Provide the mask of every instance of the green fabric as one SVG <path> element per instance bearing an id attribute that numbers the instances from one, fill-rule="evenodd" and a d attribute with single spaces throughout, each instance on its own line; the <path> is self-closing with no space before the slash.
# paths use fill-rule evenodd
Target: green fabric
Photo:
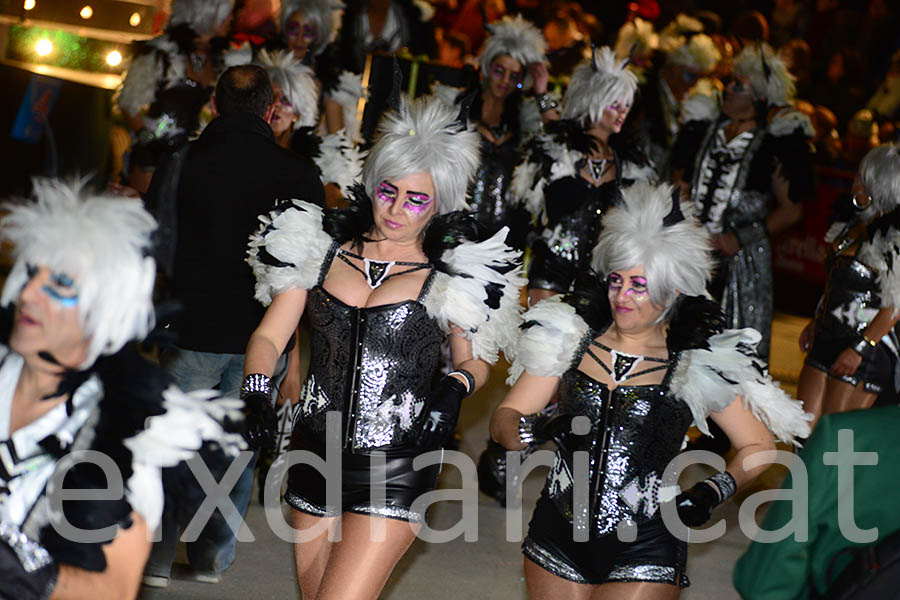
<path id="1" fill-rule="evenodd" d="M 877 527 L 879 540 L 900 528 L 900 419 L 900 407 L 891 406 L 822 417 L 799 455 L 805 462 L 809 480 L 809 540 L 797 543 L 793 535 L 779 542 L 766 544 L 754 542 L 736 564 L 733 577 L 735 587 L 745 599 L 788 600 L 809 598 L 809 575 L 821 594 L 832 581 L 827 579 L 828 567 L 833 556 L 842 549 L 857 545 L 847 541 L 840 531 L 838 520 L 838 466 L 823 464 L 823 453 L 838 450 L 838 430 L 853 429 L 853 451 L 858 452 L 878 452 L 878 465 L 857 465 L 853 467 L 854 497 L 853 512 L 856 528 L 864 530 Z M 765 531 L 777 530 L 791 520 L 792 502 L 774 501 L 760 528 Z M 844 557 L 832 575 L 837 576 L 850 559 Z M 792 487 L 792 476 L 788 475 L 783 485 L 785 489 Z"/>

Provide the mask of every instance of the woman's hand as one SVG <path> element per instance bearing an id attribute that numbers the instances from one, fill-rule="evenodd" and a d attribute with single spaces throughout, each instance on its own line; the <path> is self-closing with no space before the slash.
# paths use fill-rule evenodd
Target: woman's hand
<path id="1" fill-rule="evenodd" d="M 852 376 L 856 371 L 862 361 L 862 357 L 857 352 L 851 348 L 846 348 L 839 355 L 832 365 L 830 370 L 830 374 L 835 377 Z"/>
<path id="2" fill-rule="evenodd" d="M 547 92 L 549 81 L 549 72 L 545 63 L 540 61 L 528 64 L 528 71 L 534 82 L 534 94 L 539 95 Z"/>
<path id="3" fill-rule="evenodd" d="M 809 352 L 812 346 L 814 339 L 814 320 L 810 320 L 810 322 L 805 326 L 800 335 L 799 340 L 799 346 L 802 352 Z"/>

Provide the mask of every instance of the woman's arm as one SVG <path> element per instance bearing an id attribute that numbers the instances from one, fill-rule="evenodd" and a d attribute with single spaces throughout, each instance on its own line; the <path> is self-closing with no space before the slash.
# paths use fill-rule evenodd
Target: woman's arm
<path id="1" fill-rule="evenodd" d="M 900 318 L 900 311 L 895 316 L 893 307 L 882 307 L 869 324 L 863 333 L 866 339 L 877 344 L 896 324 Z M 832 365 L 830 373 L 835 376 L 850 376 L 854 374 L 862 361 L 862 356 L 851 346 L 843 350 Z"/>
<path id="2" fill-rule="evenodd" d="M 734 478 L 737 489 L 750 483 L 764 471 L 769 465 L 763 464 L 747 471 L 743 466 L 744 459 L 758 452 L 776 449 L 772 435 L 763 422 L 756 418 L 750 410 L 744 407 L 743 401 L 739 396 L 722 411 L 711 413 L 709 417 L 725 432 L 735 451 L 735 455 L 728 461 L 726 469 Z"/>
<path id="3" fill-rule="evenodd" d="M 555 395 L 559 384 L 559 377 L 553 376 L 536 376 L 526 372 L 521 375 L 492 415 L 490 423 L 491 438 L 509 450 L 521 450 L 527 446 L 521 442 L 519 434 L 519 421 L 522 416 L 536 413 L 546 407 Z"/>
<path id="4" fill-rule="evenodd" d="M 266 311 L 259 325 L 251 336 L 245 352 L 244 369 L 244 376 L 257 373 L 272 377 L 276 364 L 290 337 L 296 329 L 304 310 L 308 292 L 301 289 L 288 289 L 276 295 Z"/>
<path id="5" fill-rule="evenodd" d="M 454 368 L 468 371 L 474 377 L 475 383 L 475 388 L 469 391 L 469 395 L 473 394 L 485 384 L 490 374 L 490 366 L 486 361 L 474 358 L 473 354 L 471 341 L 464 337 L 463 330 L 454 325 L 449 340 L 451 355 Z M 453 375 L 466 385 L 468 385 L 464 377 Z"/>

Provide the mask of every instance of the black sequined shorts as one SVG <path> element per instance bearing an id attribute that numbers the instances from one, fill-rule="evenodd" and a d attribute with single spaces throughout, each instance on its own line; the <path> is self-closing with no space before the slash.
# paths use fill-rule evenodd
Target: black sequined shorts
<path id="1" fill-rule="evenodd" d="M 638 526 L 637 538 L 632 542 L 619 541 L 616 532 L 597 538 L 592 538 L 585 542 L 574 542 L 572 524 L 560 514 L 550 499 L 542 495 L 536 506 L 523 547 L 524 555 L 539 566 L 557 576 L 576 583 L 594 585 L 615 582 L 648 582 L 672 584 L 684 588 L 691 585 L 685 573 L 686 566 L 687 544 L 675 538 L 665 526 L 660 517 Z"/>
<path id="2" fill-rule="evenodd" d="M 891 388 L 893 381 L 894 362 L 890 351 L 884 343 L 880 343 L 875 347 L 872 357 L 868 359 L 864 358 L 853 375 L 848 376 L 834 377 L 855 387 L 863 381 L 865 391 L 870 393 L 879 394 L 886 388 Z M 843 336 L 831 336 L 822 331 L 817 331 L 815 336 L 813 345 L 805 360 L 805 364 L 816 369 L 828 373 L 832 365 L 842 351 L 856 344 L 856 339 Z"/>
<path id="3" fill-rule="evenodd" d="M 345 512 L 395 519 L 418 523 L 425 520 L 424 510 L 413 510 L 412 505 L 421 495 L 435 489 L 441 465 L 433 464 L 418 470 L 413 469 L 414 454 L 385 453 L 384 469 L 373 466 L 371 454 L 341 454 L 341 472 L 340 507 L 327 502 L 325 475 L 307 463 L 294 464 L 289 470 L 287 490 L 284 499 L 293 508 L 301 512 L 322 517 L 333 517 Z M 299 427 L 295 427 L 292 437 L 291 450 L 306 450 L 325 460 L 324 446 Z"/>

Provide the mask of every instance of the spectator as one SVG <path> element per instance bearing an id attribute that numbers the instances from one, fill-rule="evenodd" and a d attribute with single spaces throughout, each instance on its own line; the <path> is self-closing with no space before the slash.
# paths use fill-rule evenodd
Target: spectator
<path id="1" fill-rule="evenodd" d="M 174 327 L 178 335 L 176 346 L 161 352 L 160 363 L 184 390 L 216 386 L 226 395 L 236 397 L 241 384 L 245 345 L 265 309 L 254 300 L 253 279 L 249 266 L 244 262 L 247 239 L 257 225 L 257 216 L 271 209 L 276 200 L 299 197 L 324 205 L 324 194 L 313 164 L 278 146 L 268 123 L 274 110 L 272 86 L 264 69 L 253 64 L 229 68 L 220 78 L 212 101 L 218 115 L 189 148 L 176 187 L 177 235 L 172 286 L 172 293 L 184 308 Z M 216 582 L 235 557 L 235 537 L 224 518 L 213 518 L 196 541 L 188 544 L 188 558 L 198 581 Z M 145 571 L 145 584 L 164 587 L 168 582 L 178 536 L 177 507 L 166 506 L 161 541 L 156 543 Z M 249 503 L 255 458 L 247 466 L 231 493 L 236 509 L 243 514 Z M 231 463 L 207 462 L 219 479 Z M 154 177 L 150 192 L 164 183 L 156 178 L 173 177 L 170 168 Z"/>

